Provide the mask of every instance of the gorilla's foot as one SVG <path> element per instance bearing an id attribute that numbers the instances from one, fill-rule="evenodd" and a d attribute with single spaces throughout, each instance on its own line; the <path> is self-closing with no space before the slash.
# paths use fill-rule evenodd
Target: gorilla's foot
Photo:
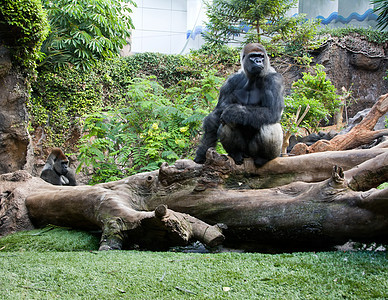
<path id="1" fill-rule="evenodd" d="M 244 161 L 242 153 L 228 153 L 228 155 L 232 157 L 236 165 L 240 165 L 243 164 L 243 160 Z"/>
<path id="2" fill-rule="evenodd" d="M 269 161 L 268 159 L 257 157 L 259 158 L 253 158 L 254 163 L 257 168 L 262 166 Z"/>
<path id="3" fill-rule="evenodd" d="M 197 155 L 194 160 L 194 162 L 200 164 L 204 164 L 206 160 L 206 159 L 205 155 L 204 157 L 200 156 Z"/>

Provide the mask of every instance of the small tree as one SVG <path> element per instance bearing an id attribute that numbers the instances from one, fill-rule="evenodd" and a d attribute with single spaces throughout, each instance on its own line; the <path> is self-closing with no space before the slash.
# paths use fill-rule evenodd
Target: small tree
<path id="1" fill-rule="evenodd" d="M 336 89 L 329 79 L 326 78 L 326 74 L 322 65 L 317 65 L 313 67 L 314 74 L 308 73 L 303 73 L 303 77 L 293 84 L 291 94 L 285 98 L 285 110 L 283 114 L 281 122 L 283 127 L 284 137 L 282 153 L 286 153 L 286 149 L 289 144 L 289 139 L 291 135 L 297 133 L 299 127 L 302 127 L 313 130 L 317 130 L 319 125 L 322 120 L 328 121 L 328 119 L 341 105 L 340 96 L 336 94 Z"/>
<path id="2" fill-rule="evenodd" d="M 308 50 L 315 47 L 316 43 L 314 38 L 319 21 L 315 20 L 310 20 L 306 22 L 305 16 L 301 14 L 297 16 L 291 17 L 286 16 L 287 11 L 295 5 L 297 1 L 281 0 L 215 0 L 211 3 L 207 2 L 207 15 L 209 19 L 207 26 L 208 31 L 203 35 L 206 42 L 214 46 L 217 46 L 232 42 L 242 43 L 257 42 L 263 44 L 269 52 L 273 54 L 286 51 L 290 53 L 304 54 Z M 236 38 L 242 36 L 244 38 Z"/>
<path id="3" fill-rule="evenodd" d="M 69 65 L 86 70 L 95 65 L 97 60 L 118 56 L 119 52 L 123 46 L 127 44 L 127 40 L 130 36 L 133 25 L 132 21 L 129 15 L 132 11 L 130 5 L 136 5 L 132 0 L 124 0 L 120 1 L 112 0 L 80 0 L 76 1 L 68 0 L 42 0 L 44 6 L 47 12 L 51 28 L 51 32 L 49 36 L 43 44 L 42 50 L 46 56 L 42 64 L 50 65 L 56 69 Z"/>

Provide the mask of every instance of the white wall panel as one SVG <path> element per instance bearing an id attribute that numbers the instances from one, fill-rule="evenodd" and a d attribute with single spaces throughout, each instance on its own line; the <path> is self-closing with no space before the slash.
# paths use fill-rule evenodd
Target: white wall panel
<path id="1" fill-rule="evenodd" d="M 143 2 L 142 6 L 146 8 L 161 9 L 166 9 L 171 10 L 171 4 L 172 0 L 143 0 Z"/>

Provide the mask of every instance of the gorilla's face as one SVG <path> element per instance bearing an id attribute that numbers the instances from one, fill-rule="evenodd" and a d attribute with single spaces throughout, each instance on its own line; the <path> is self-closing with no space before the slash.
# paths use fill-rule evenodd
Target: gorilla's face
<path id="1" fill-rule="evenodd" d="M 265 66 L 265 56 L 263 52 L 252 52 L 247 55 L 244 59 L 244 69 L 247 74 L 255 76 L 260 75 L 263 70 L 264 70 Z"/>
<path id="2" fill-rule="evenodd" d="M 243 69 L 245 73 L 248 78 L 252 78 L 265 75 L 267 71 L 268 67 L 268 61 L 267 63 L 268 58 L 266 54 L 265 50 L 261 45 L 256 43 L 247 44 L 244 48 L 241 54 L 241 61 Z"/>
<path id="3" fill-rule="evenodd" d="M 56 174 L 65 175 L 68 173 L 68 161 L 63 161 L 65 160 L 56 159 L 54 163 L 54 170 L 58 173 Z"/>

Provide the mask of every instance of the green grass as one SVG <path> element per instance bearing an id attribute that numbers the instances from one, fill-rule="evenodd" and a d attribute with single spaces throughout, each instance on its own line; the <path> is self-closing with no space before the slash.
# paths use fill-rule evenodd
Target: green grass
<path id="1" fill-rule="evenodd" d="M 58 228 L 24 232 L 9 236 L 0 239 L 0 299 L 374 299 L 388 299 L 388 258 L 386 252 L 334 252 L 279 254 L 275 255 L 255 253 L 190 253 L 126 251 L 97 252 L 98 237 L 86 233 Z"/>

